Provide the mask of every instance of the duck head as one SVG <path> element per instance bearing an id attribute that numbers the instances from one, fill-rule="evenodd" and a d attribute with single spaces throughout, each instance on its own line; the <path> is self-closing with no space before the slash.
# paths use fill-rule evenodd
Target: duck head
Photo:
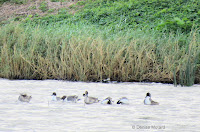
<path id="1" fill-rule="evenodd" d="M 112 104 L 112 98 L 111 97 L 107 97 L 108 101 L 107 104 Z"/>
<path id="2" fill-rule="evenodd" d="M 88 96 L 88 91 L 84 91 L 86 92 L 82 95 L 85 96 L 83 97 Z"/>
<path id="3" fill-rule="evenodd" d="M 60 99 L 65 100 L 66 98 L 66 96 L 64 96 Z"/>
<path id="4" fill-rule="evenodd" d="M 54 93 L 50 96 L 56 96 L 56 92 L 52 92 Z"/>
<path id="5" fill-rule="evenodd" d="M 146 94 L 146 98 L 147 96 L 151 97 L 151 94 L 149 92 Z"/>

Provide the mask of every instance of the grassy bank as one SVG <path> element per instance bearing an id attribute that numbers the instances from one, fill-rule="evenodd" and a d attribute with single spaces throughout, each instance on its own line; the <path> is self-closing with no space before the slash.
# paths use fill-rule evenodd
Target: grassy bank
<path id="1" fill-rule="evenodd" d="M 4 21 L 0 21 L 0 77 L 14 79 L 60 79 L 78 81 L 100 81 L 107 78 L 117 81 L 142 81 L 161 82 L 178 84 L 190 86 L 196 83 L 200 83 L 200 29 L 198 28 L 200 25 L 200 1 L 196 0 L 179 0 L 175 1 L 167 0 L 94 0 L 77 1 L 69 3 L 65 0 L 59 3 L 52 3 L 61 0 L 45 1 L 35 0 L 37 1 L 19 0 L 20 4 L 15 2 L 16 5 L 24 4 L 27 7 L 22 14 Z M 56 9 L 53 8 L 57 5 Z M 33 12 L 33 14 L 28 13 Z"/>
<path id="2" fill-rule="evenodd" d="M 178 0 L 174 1 L 170 0 L 85 0 L 83 1 L 78 1 L 75 5 L 71 5 L 68 9 L 60 11 L 59 15 L 53 15 L 45 17 L 37 17 L 39 15 L 33 16 L 33 21 L 37 23 L 43 23 L 48 24 L 53 22 L 53 23 L 61 21 L 69 21 L 75 23 L 80 21 L 84 21 L 84 23 L 93 24 L 103 28 L 107 27 L 114 30 L 122 30 L 142 28 L 143 29 L 155 29 L 159 31 L 164 31 L 171 32 L 171 31 L 175 32 L 178 30 L 182 32 L 189 33 L 193 27 L 200 27 L 200 0 Z M 71 10 L 74 10 L 75 12 L 71 18 L 69 15 Z"/>
<path id="3" fill-rule="evenodd" d="M 196 79 L 196 83 L 200 83 L 200 68 L 199 64 L 200 52 L 200 39 L 199 30 L 192 30 L 188 35 L 177 32 L 173 33 L 162 33 L 152 30 L 136 30 L 130 29 L 125 32 L 111 33 L 113 32 L 111 28 L 100 29 L 95 26 L 85 24 L 81 22 L 77 24 L 62 25 L 56 24 L 45 26 L 36 25 L 38 26 L 24 26 L 14 23 L 1 27 L 0 34 L 0 77 L 15 79 L 62 79 L 88 81 L 100 81 L 106 78 L 111 78 L 111 80 L 122 81 L 145 81 L 179 83 L 183 85 L 192 85 Z"/>

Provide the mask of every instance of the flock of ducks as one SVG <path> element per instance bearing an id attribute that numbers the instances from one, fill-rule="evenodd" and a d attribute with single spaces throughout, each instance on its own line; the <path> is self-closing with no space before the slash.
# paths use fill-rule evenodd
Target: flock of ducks
<path id="1" fill-rule="evenodd" d="M 73 102 L 75 103 L 80 100 L 77 95 L 65 96 L 64 94 L 64 96 L 60 98 L 59 96 L 58 98 L 55 92 L 53 92 L 51 101 L 60 101 Z M 97 98 L 88 96 L 88 91 L 85 91 L 84 95 L 83 93 L 84 100 L 84 104 L 91 104 L 100 102 L 100 100 Z M 151 98 L 151 94 L 148 92 L 146 95 L 145 99 L 144 100 L 144 104 L 147 105 L 159 105 L 159 103 L 152 100 Z M 32 97 L 27 95 L 28 94 L 20 94 L 20 96 L 18 98 L 19 101 L 24 102 L 31 102 L 29 101 L 33 98 Z M 128 98 L 124 97 L 123 97 L 119 99 L 116 104 L 129 104 L 129 102 Z M 114 102 L 111 97 L 108 97 L 102 101 L 101 102 L 101 104 L 108 104 L 110 105 L 114 103 Z"/>

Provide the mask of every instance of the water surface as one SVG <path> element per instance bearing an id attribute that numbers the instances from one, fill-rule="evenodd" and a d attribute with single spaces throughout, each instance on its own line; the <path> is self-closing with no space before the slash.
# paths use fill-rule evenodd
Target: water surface
<path id="1" fill-rule="evenodd" d="M 115 84 L 111 83 L 106 84 L 102 83 L 96 83 L 74 82 L 50 80 L 41 81 L 31 80 L 14 80 L 0 79 L 0 131 L 6 132 L 19 131 L 21 132 L 26 131 L 34 132 L 41 131 L 60 131 L 58 132 L 67 131 L 125 131 L 135 131 L 139 132 L 148 131 L 168 131 L 173 132 L 177 131 L 188 132 L 196 132 L 200 130 L 200 85 L 195 85 L 191 87 L 175 87 L 171 84 L 151 83 L 119 83 Z M 99 103 L 90 105 L 84 105 L 82 96 L 86 89 L 88 91 L 90 96 L 98 97 L 101 100 L 109 96 L 112 97 L 115 102 L 121 97 L 126 97 L 130 100 L 130 105 L 119 105 L 115 104 L 111 105 L 103 105 Z M 50 101 L 51 95 L 55 91 L 58 96 L 69 95 L 78 95 L 81 100 L 77 103 L 55 102 Z M 161 103 L 157 106 L 149 106 L 142 103 L 147 92 L 152 93 L 152 99 Z M 22 103 L 17 100 L 20 93 L 26 93 L 34 98 L 29 103 Z"/>

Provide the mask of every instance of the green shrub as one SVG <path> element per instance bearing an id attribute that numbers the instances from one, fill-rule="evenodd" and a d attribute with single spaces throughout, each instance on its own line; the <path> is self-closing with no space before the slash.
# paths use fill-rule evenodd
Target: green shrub
<path id="1" fill-rule="evenodd" d="M 128 0 L 124 1 L 118 0 L 111 1 L 105 0 L 95 0 L 97 1 L 88 0 L 85 4 L 83 11 L 80 11 L 78 15 L 77 14 L 78 19 L 84 19 L 94 24 L 97 24 L 103 26 L 116 27 L 116 25 L 120 25 L 121 29 L 139 27 L 144 28 L 148 27 L 157 29 L 161 31 L 164 29 L 169 31 L 174 30 L 172 31 L 180 30 L 183 32 L 190 32 L 193 25 L 200 25 L 200 14 L 198 13 L 200 9 L 200 1 L 196 0 L 190 0 L 186 1 L 180 0 L 175 1 L 167 0 Z"/>
<path id="2" fill-rule="evenodd" d="M 75 23 L 79 21 L 84 21 L 84 23 L 93 24 L 97 25 L 103 28 L 105 27 L 113 29 L 115 31 L 127 30 L 131 28 L 135 29 L 139 28 L 143 29 L 148 28 L 155 29 L 161 32 L 163 31 L 167 32 L 171 32 L 171 31 L 175 32 L 178 30 L 184 33 L 189 33 L 192 28 L 200 26 L 200 1 L 196 0 L 190 0 L 186 1 L 182 0 L 173 1 L 169 0 L 126 0 L 125 1 L 119 0 L 94 0 L 96 1 L 90 0 L 80 1 L 75 5 L 71 5 L 69 8 L 77 11 L 74 16 L 69 17 L 65 9 L 60 9 L 58 14 L 59 14 L 59 18 L 57 22 L 63 21 L 65 23 L 69 22 L 71 23 Z M 47 11 L 47 6 L 44 2 L 40 8 L 44 11 Z M 37 20 L 41 20 L 38 23 L 40 22 L 45 23 L 46 18 L 42 18 L 33 20 L 35 23 Z"/>

